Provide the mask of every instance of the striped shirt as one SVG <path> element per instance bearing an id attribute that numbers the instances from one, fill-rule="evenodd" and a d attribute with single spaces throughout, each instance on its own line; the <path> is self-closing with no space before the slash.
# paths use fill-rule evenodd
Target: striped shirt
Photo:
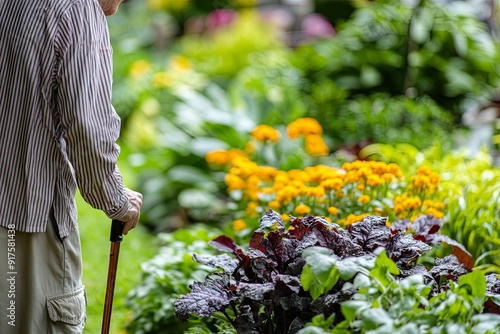
<path id="1" fill-rule="evenodd" d="M 106 19 L 97 0 L 0 0 L 0 227 L 15 226 L 16 230 L 26 232 L 44 232 L 52 209 L 62 238 L 77 227 L 77 213 L 75 201 L 76 188 L 92 207 L 102 210 L 111 218 L 120 218 L 128 212 L 129 200 L 116 164 L 120 149 L 116 143 L 120 130 L 120 120 L 111 104 L 112 68 L 112 53 Z"/>

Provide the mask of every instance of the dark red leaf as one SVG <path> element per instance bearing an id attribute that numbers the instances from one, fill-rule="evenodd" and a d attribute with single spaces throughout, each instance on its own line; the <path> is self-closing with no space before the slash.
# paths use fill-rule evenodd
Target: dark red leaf
<path id="1" fill-rule="evenodd" d="M 230 302 L 236 298 L 233 294 L 229 293 L 229 276 L 226 274 L 212 274 L 207 276 L 205 283 L 195 282 L 190 286 L 191 292 L 182 296 L 174 302 L 176 316 L 185 322 L 190 315 L 195 314 L 206 317 L 210 317 L 213 313 L 224 309 L 229 306 Z"/>
<path id="2" fill-rule="evenodd" d="M 421 241 L 415 239 L 411 236 L 403 233 L 404 232 L 398 232 L 391 236 L 390 240 L 387 245 L 386 250 L 389 257 L 400 267 L 406 268 L 407 267 L 412 267 L 419 256 L 430 249 L 431 247 L 425 243 Z"/>
<path id="3" fill-rule="evenodd" d="M 360 222 L 349 225 L 348 230 L 354 243 L 358 245 L 366 252 L 372 252 L 379 247 L 386 247 L 390 234 L 389 228 L 386 225 L 387 217 L 367 216 Z"/>
<path id="4" fill-rule="evenodd" d="M 411 226 L 411 228 L 416 238 L 419 237 L 420 240 L 427 242 L 430 237 L 438 232 L 442 226 L 443 222 L 441 219 L 434 218 L 432 215 L 427 215 L 425 216 L 421 216 L 416 219 Z"/>
<path id="5" fill-rule="evenodd" d="M 222 235 L 210 241 L 209 240 L 209 244 L 222 251 L 229 252 L 230 252 L 236 255 L 236 250 L 239 249 L 239 248 L 234 241 L 230 238 L 224 235 Z"/>
<path id="6" fill-rule="evenodd" d="M 430 243 L 433 244 L 443 243 L 452 247 L 453 253 L 455 255 L 459 262 L 463 264 L 469 271 L 472 270 L 474 261 L 471 253 L 467 251 L 467 249 L 461 244 L 445 235 L 435 235 L 430 239 Z"/>
<path id="7" fill-rule="evenodd" d="M 443 258 L 436 258 L 434 265 L 429 272 L 434 278 L 436 282 L 440 282 L 440 278 L 443 277 L 447 279 L 445 280 L 450 280 L 457 281 L 459 276 L 466 274 L 468 271 L 465 267 L 458 262 L 457 257 L 453 255 L 449 255 Z"/>

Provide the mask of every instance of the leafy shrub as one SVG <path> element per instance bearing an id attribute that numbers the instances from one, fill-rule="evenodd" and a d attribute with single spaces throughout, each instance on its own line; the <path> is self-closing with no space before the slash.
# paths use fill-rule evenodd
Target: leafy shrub
<path id="1" fill-rule="evenodd" d="M 173 304 L 176 298 L 189 291 L 189 284 L 204 278 L 209 273 L 214 271 L 211 267 L 201 266 L 192 260 L 192 255 L 196 253 L 210 254 L 214 251 L 207 246 L 207 242 L 221 233 L 213 228 L 202 226 L 194 226 L 189 229 L 184 229 L 171 233 L 158 234 L 159 239 L 163 245 L 157 255 L 152 259 L 142 264 L 142 281 L 127 295 L 127 305 L 132 313 L 132 317 L 127 325 L 127 332 L 137 334 L 160 333 L 169 334 L 174 333 L 173 328 L 180 334 L 191 325 L 182 323 L 175 317 Z"/>
<path id="2" fill-rule="evenodd" d="M 331 115 L 335 120 L 324 126 L 330 130 L 329 135 L 342 147 L 353 147 L 361 143 L 374 143 L 397 144 L 408 143 L 419 149 L 423 149 L 431 146 L 437 142 L 441 143 L 443 147 L 449 150 L 454 146 L 453 137 L 449 135 L 453 127 L 453 120 L 451 114 L 440 106 L 433 100 L 427 96 L 422 96 L 418 98 L 411 98 L 403 96 L 391 96 L 386 93 L 379 93 L 369 96 L 358 96 L 343 103 L 332 110 Z"/>
<path id="3" fill-rule="evenodd" d="M 499 44 L 489 33 L 487 27 L 475 17 L 466 3 L 447 5 L 433 0 L 419 1 L 416 6 L 396 0 L 378 0 L 369 2 L 354 12 L 350 18 L 337 28 L 337 35 L 333 38 L 304 45 L 294 53 L 295 65 L 303 71 L 309 83 L 304 86 L 305 96 L 310 97 L 311 106 L 308 116 L 317 118 L 327 131 L 341 136 L 340 132 L 332 131 L 343 124 L 352 124 L 352 112 L 359 114 L 361 110 L 354 101 L 364 101 L 380 92 L 399 99 L 404 95 L 409 100 L 418 97 L 430 98 L 437 106 L 427 105 L 434 110 L 444 109 L 452 117 L 442 117 L 442 112 L 438 112 L 438 119 L 445 124 L 451 119 L 455 125 L 461 124 L 461 116 L 470 100 L 482 102 L 489 99 L 498 85 L 500 74 L 498 63 L 499 53 Z M 376 134 L 374 128 L 383 126 L 383 115 L 378 122 L 359 121 L 370 129 L 369 135 Z M 349 128 L 359 136 L 351 134 L 350 139 L 360 142 L 369 138 L 357 128 Z M 429 143 L 414 134 L 411 142 L 422 150 Z M 435 128 L 430 116 L 422 126 L 423 130 Z M 397 109 L 398 101 L 384 110 L 392 113 Z M 411 109 L 396 115 L 412 115 Z M 398 132 L 396 128 L 388 126 L 385 131 Z M 375 141 L 382 140 L 389 144 L 388 138 L 377 137 Z M 362 116 L 370 116 L 365 110 Z M 406 128 L 403 135 L 408 133 Z"/>
<path id="4" fill-rule="evenodd" d="M 352 284 L 353 277 L 360 271 L 369 280 L 370 272 L 386 286 L 395 279 L 388 274 L 397 275 L 399 279 L 412 276 L 428 285 L 426 296 L 433 296 L 453 288 L 455 282 L 468 271 L 464 265 L 459 263 L 454 254 L 438 260 L 429 269 L 417 262 L 420 255 L 429 250 L 433 243 L 449 242 L 455 245 L 464 259 L 471 258 L 459 244 L 437 234 L 440 225 L 431 217 L 421 217 L 412 225 L 416 235 L 407 234 L 408 223 L 398 223 L 390 230 L 386 225 L 386 218 L 370 216 L 344 230 L 339 226 L 312 216 L 294 219 L 287 230 L 280 214 L 269 210 L 261 219 L 261 225 L 252 235 L 247 252 L 236 245 L 232 239 L 226 236 L 220 236 L 210 242 L 217 249 L 234 254 L 235 258 L 229 261 L 226 254 L 211 256 L 194 256 L 195 260 L 205 265 L 211 265 L 224 271 L 208 275 L 205 282 L 196 282 L 191 285 L 191 292 L 175 301 L 175 313 L 181 319 L 186 320 L 193 314 L 208 317 L 220 311 L 238 332 L 277 333 L 291 333 L 299 330 L 316 315 L 322 314 L 328 317 L 334 313 L 336 324 L 344 320 L 340 311 L 353 304 L 344 304 L 355 296 L 357 288 L 363 288 L 360 284 Z M 476 307 L 468 313 L 473 314 L 481 312 L 485 299 L 486 284 L 483 277 L 481 285 L 468 292 Z M 418 305 L 428 306 L 426 299 L 418 299 Z M 436 321 L 441 324 L 445 320 L 436 316 Z M 345 318 L 349 322 L 355 317 Z"/>
<path id="5" fill-rule="evenodd" d="M 353 286 L 358 292 L 354 295 L 352 300 L 342 303 L 341 310 L 345 320 L 334 326 L 334 315 L 325 320 L 323 315 L 316 316 L 299 334 L 354 333 L 456 333 L 496 334 L 500 325 L 500 315 L 491 313 L 482 313 L 485 300 L 490 301 L 491 291 L 486 286 L 484 273 L 476 271 L 459 277 L 458 283 L 451 281 L 448 289 L 433 295 L 431 285 L 426 283 L 423 276 L 415 275 L 401 279 L 397 279 L 394 264 L 385 256 L 379 255 L 374 268 L 370 270 L 369 275 L 360 272 L 354 279 Z M 499 282 L 497 275 L 490 275 L 485 279 Z M 496 289 L 496 298 L 500 291 Z"/>
<path id="6" fill-rule="evenodd" d="M 219 29 L 213 31 L 211 35 L 191 36 L 186 36 L 179 40 L 179 53 L 192 61 L 197 71 L 206 74 L 215 79 L 222 78 L 232 78 L 240 71 L 249 65 L 251 58 L 258 56 L 259 53 L 277 49 L 283 49 L 284 45 L 278 38 L 276 32 L 270 24 L 263 22 L 255 11 L 242 11 L 230 26 Z"/>

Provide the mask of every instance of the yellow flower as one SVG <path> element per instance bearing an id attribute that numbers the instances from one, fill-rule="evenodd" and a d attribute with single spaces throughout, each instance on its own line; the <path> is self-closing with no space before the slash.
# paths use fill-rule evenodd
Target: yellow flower
<path id="1" fill-rule="evenodd" d="M 319 186 L 315 187 L 305 187 L 303 190 L 304 195 L 308 196 L 309 197 L 314 197 L 320 199 L 325 196 L 325 190 L 323 187 Z"/>
<path id="2" fill-rule="evenodd" d="M 322 135 L 316 135 L 312 134 L 314 135 L 307 135 L 305 138 L 305 149 L 308 154 L 314 156 L 325 156 L 329 154 L 329 149 L 323 140 L 321 136 Z"/>
<path id="3" fill-rule="evenodd" d="M 365 185 L 362 183 L 361 183 L 357 185 L 356 188 L 356 189 L 360 190 L 364 190 L 365 189 Z"/>
<path id="4" fill-rule="evenodd" d="M 162 71 L 157 73 L 153 76 L 153 86 L 157 88 L 163 88 L 168 87 L 171 81 L 171 79 L 169 75 L 166 72 Z"/>
<path id="5" fill-rule="evenodd" d="M 170 60 L 169 64 L 171 69 L 175 71 L 181 71 L 179 72 L 185 71 L 191 68 L 191 64 L 188 58 L 178 55 L 177 56 L 173 56 Z"/>
<path id="6" fill-rule="evenodd" d="M 138 60 L 133 63 L 130 68 L 129 73 L 132 79 L 138 80 L 139 79 L 143 77 L 148 73 L 151 68 L 151 66 L 149 62 L 145 60 Z"/>
<path id="7" fill-rule="evenodd" d="M 275 167 L 267 166 L 260 166 L 255 172 L 256 175 L 262 180 L 268 182 L 270 182 L 277 173 L 277 169 Z"/>
<path id="8" fill-rule="evenodd" d="M 369 216 L 369 214 L 363 214 L 359 215 L 351 214 L 347 217 L 348 218 L 344 220 L 344 224 L 346 225 L 350 225 L 354 223 L 362 221 L 364 217 Z"/>
<path id="9" fill-rule="evenodd" d="M 251 142 L 246 143 L 244 151 L 250 154 L 252 154 L 256 152 L 256 150 L 254 142 L 253 142 L 249 141 Z"/>
<path id="10" fill-rule="evenodd" d="M 355 171 L 349 170 L 344 177 L 344 182 L 347 183 L 355 183 L 360 179 L 358 173 Z"/>
<path id="11" fill-rule="evenodd" d="M 234 190 L 243 189 L 246 187 L 246 183 L 243 179 L 236 175 L 232 174 L 226 174 L 225 178 L 225 182 L 227 185 L 230 192 Z"/>
<path id="12" fill-rule="evenodd" d="M 300 182 L 304 184 L 310 182 L 310 175 L 306 172 L 302 170 L 294 169 L 288 171 L 288 176 L 291 180 L 295 180 Z"/>
<path id="13" fill-rule="evenodd" d="M 292 139 L 296 138 L 300 136 L 315 135 L 322 135 L 322 128 L 318 121 L 313 118 L 300 118 L 295 121 L 291 122 L 287 127 L 287 132 L 288 136 Z"/>
<path id="14" fill-rule="evenodd" d="M 233 227 L 234 231 L 240 231 L 246 228 L 247 226 L 244 220 L 240 219 L 233 221 Z"/>
<path id="15" fill-rule="evenodd" d="M 379 176 L 375 174 L 370 174 L 372 175 L 368 175 L 366 183 L 370 186 L 372 186 L 372 187 L 381 185 L 383 183 L 383 179 Z"/>
<path id="16" fill-rule="evenodd" d="M 276 210 L 280 208 L 281 206 L 280 202 L 275 200 L 276 201 L 273 201 L 269 202 L 269 207 L 274 210 Z"/>
<path id="17" fill-rule="evenodd" d="M 251 134 L 254 139 L 261 142 L 269 141 L 272 142 L 276 142 L 280 139 L 280 134 L 277 130 L 270 126 L 266 125 L 259 125 L 253 130 Z"/>
<path id="18" fill-rule="evenodd" d="M 433 205 L 433 201 L 429 200 L 425 200 L 423 203 L 423 206 L 426 207 L 432 207 Z"/>
<path id="19" fill-rule="evenodd" d="M 230 149 L 229 151 L 221 150 L 216 150 L 206 153 L 205 159 L 208 163 L 212 164 L 223 165 L 232 164 L 238 159 L 239 164 L 244 164 L 244 161 L 248 161 L 246 154 L 242 151 L 238 149 Z"/>
<path id="20" fill-rule="evenodd" d="M 326 210 L 328 210 L 329 214 L 333 216 L 337 216 L 338 214 L 338 209 L 335 207 L 330 207 Z"/>
<path id="21" fill-rule="evenodd" d="M 255 217 L 257 215 L 257 211 L 259 207 L 257 202 L 249 202 L 246 209 L 246 214 L 252 217 Z"/>
<path id="22" fill-rule="evenodd" d="M 332 189 L 336 190 L 340 190 L 344 185 L 344 181 L 340 178 L 333 178 L 331 179 L 327 179 L 321 182 L 320 184 L 324 189 L 328 190 L 332 190 Z"/>
<path id="23" fill-rule="evenodd" d="M 368 203 L 370 201 L 370 197 L 366 195 L 361 195 L 358 199 L 357 201 L 360 203 Z"/>
<path id="24" fill-rule="evenodd" d="M 434 208 L 429 208 L 425 210 L 425 214 L 429 214 L 434 216 L 436 218 L 443 218 L 444 216 L 444 214 L 440 211 Z"/>
<path id="25" fill-rule="evenodd" d="M 282 217 L 283 221 L 290 221 L 290 216 L 287 214 L 281 214 L 281 219 Z"/>
<path id="26" fill-rule="evenodd" d="M 307 205 L 301 204 L 297 206 L 296 205 L 295 212 L 300 215 L 305 215 L 310 213 L 310 209 Z"/>
<path id="27" fill-rule="evenodd" d="M 433 207 L 439 210 L 441 210 L 445 208 L 446 207 L 444 203 L 442 202 L 434 202 Z"/>
<path id="28" fill-rule="evenodd" d="M 212 151 L 207 153 L 205 157 L 206 161 L 211 164 L 216 164 L 221 165 L 228 164 L 230 161 L 230 157 L 227 151 L 219 150 L 215 150 L 217 151 Z"/>
<path id="29" fill-rule="evenodd" d="M 426 167 L 421 167 L 417 169 L 417 175 L 412 177 L 413 181 L 413 186 L 418 190 L 426 190 L 430 192 L 430 193 L 434 193 L 438 186 L 440 181 L 440 178 L 439 174 L 432 171 Z"/>

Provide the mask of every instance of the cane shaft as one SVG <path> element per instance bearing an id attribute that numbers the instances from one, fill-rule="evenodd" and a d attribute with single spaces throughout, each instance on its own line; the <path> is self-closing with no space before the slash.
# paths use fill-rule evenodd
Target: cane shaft
<path id="1" fill-rule="evenodd" d="M 105 298 L 103 318 L 102 327 L 102 334 L 108 334 L 110 326 L 113 300 L 116 277 L 117 266 L 119 254 L 120 244 L 119 242 L 112 242 L 110 250 L 110 256 L 108 272 L 106 293 Z"/>

